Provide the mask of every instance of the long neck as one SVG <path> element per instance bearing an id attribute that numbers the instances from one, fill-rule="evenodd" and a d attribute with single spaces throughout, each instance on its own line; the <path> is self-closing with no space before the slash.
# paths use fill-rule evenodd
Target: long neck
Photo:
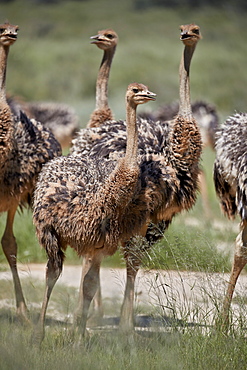
<path id="1" fill-rule="evenodd" d="M 185 46 L 184 50 L 180 64 L 179 74 L 180 76 L 180 98 L 179 111 L 179 115 L 184 117 L 185 118 L 191 119 L 192 118 L 192 114 L 190 98 L 190 84 L 189 77 L 190 65 L 191 61 L 196 45 L 195 43 L 193 46 Z"/>
<path id="2" fill-rule="evenodd" d="M 127 124 L 127 145 L 125 157 L 119 159 L 114 170 L 109 176 L 104 185 L 96 195 L 96 199 L 93 205 L 97 204 L 97 209 L 104 208 L 105 216 L 108 219 L 112 218 L 117 220 L 119 211 L 122 215 L 125 208 L 131 201 L 133 197 L 133 193 L 135 192 L 139 177 L 139 167 L 137 164 L 137 156 L 138 138 L 136 124 L 136 105 L 127 104 L 126 120 Z"/>
<path id="3" fill-rule="evenodd" d="M 6 79 L 7 61 L 9 49 L 9 46 L 1 46 L 0 49 L 0 101 L 2 102 L 6 102 Z"/>
<path id="4" fill-rule="evenodd" d="M 96 109 L 99 109 L 108 108 L 108 82 L 112 60 L 115 52 L 116 47 L 112 48 L 104 51 L 103 59 L 102 60 L 98 74 L 97 82 L 96 87 Z"/>
<path id="5" fill-rule="evenodd" d="M 6 81 L 6 71 L 7 61 L 9 46 L 0 46 L 0 156 L 1 160 L 0 167 L 0 182 L 3 177 L 3 173 L 5 172 L 9 165 L 8 158 L 9 160 L 9 153 L 13 150 L 14 146 L 14 129 L 12 115 L 9 107 L 6 100 L 6 89 L 5 85 Z"/>
<path id="6" fill-rule="evenodd" d="M 136 106 L 128 103 L 126 105 L 127 110 L 126 114 L 127 132 L 127 145 L 125 157 L 121 158 L 117 161 L 115 169 L 110 173 L 108 179 L 106 173 L 106 180 L 104 184 L 95 195 L 92 209 L 104 210 L 104 218 L 107 222 L 109 230 L 109 225 L 115 222 L 116 226 L 124 213 L 124 211 L 131 201 L 138 185 L 139 174 L 140 170 L 137 164 L 137 154 L 138 138 L 136 124 Z M 107 231 L 103 228 L 104 222 L 102 222 L 101 231 L 103 234 Z M 118 232 L 118 226 L 115 227 L 114 235 Z"/>
<path id="7" fill-rule="evenodd" d="M 125 163 L 129 165 L 136 164 L 137 160 L 138 138 L 138 133 L 136 121 L 136 110 L 137 106 L 133 104 L 129 103 L 126 103 L 126 114 L 127 136 L 126 150 L 125 159 Z"/>

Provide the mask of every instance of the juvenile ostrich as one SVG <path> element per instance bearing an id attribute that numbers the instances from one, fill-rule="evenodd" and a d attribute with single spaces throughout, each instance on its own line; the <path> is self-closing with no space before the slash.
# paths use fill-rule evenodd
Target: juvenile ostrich
<path id="1" fill-rule="evenodd" d="M 175 215 L 183 210 L 189 210 L 195 203 L 198 187 L 199 164 L 202 146 L 200 133 L 191 111 L 189 81 L 189 74 L 190 64 L 197 42 L 201 38 L 199 27 L 194 24 L 181 26 L 181 39 L 185 46 L 180 66 L 180 104 L 178 116 L 172 122 L 150 122 L 144 119 L 138 119 L 138 159 L 141 170 L 142 188 L 139 195 L 139 202 L 143 201 L 147 205 L 150 223 L 145 225 L 140 234 L 145 237 L 146 243 L 150 246 L 161 237 Z M 73 142 L 72 149 L 72 155 L 79 156 L 89 155 L 93 157 L 114 158 L 120 157 L 124 154 L 126 146 L 126 127 L 125 122 L 121 121 L 117 124 L 109 122 L 96 128 L 81 130 L 77 137 Z M 140 256 L 130 240 L 124 243 L 124 252 L 127 268 L 127 278 L 126 287 L 120 322 L 120 327 L 128 332 L 134 328 L 133 313 L 134 285 L 136 275 L 140 265 Z"/>
<path id="2" fill-rule="evenodd" d="M 82 158 L 78 156 L 61 157 L 49 162 L 41 172 L 35 193 L 33 218 L 40 244 L 45 248 L 48 258 L 46 277 L 46 289 L 39 322 L 36 331 L 34 338 L 36 342 L 42 341 L 44 334 L 44 320 L 48 303 L 53 287 L 61 273 L 64 259 L 64 251 L 68 244 L 77 251 L 78 255 L 87 257 L 87 272 L 84 268 L 83 295 L 83 302 L 81 320 L 81 332 L 84 336 L 89 306 L 98 287 L 100 263 L 103 257 L 115 253 L 119 244 L 128 239 L 139 231 L 146 220 L 146 210 L 144 205 L 133 204 L 133 200 L 141 187 L 140 170 L 137 160 L 137 138 L 136 111 L 137 105 L 142 104 L 155 99 L 155 94 L 149 91 L 145 85 L 134 83 L 129 85 L 126 94 L 126 124 L 128 129 L 126 152 L 124 156 L 117 161 L 101 158 Z"/>
<path id="3" fill-rule="evenodd" d="M 96 106 L 94 111 L 91 115 L 90 120 L 87 126 L 90 127 L 97 127 L 109 120 L 113 120 L 113 115 L 111 110 L 108 105 L 108 83 L 111 65 L 117 45 L 118 41 L 118 35 L 114 30 L 110 29 L 104 29 L 106 30 L 98 31 L 97 35 L 91 37 L 92 41 L 90 43 L 95 44 L 101 49 L 105 51 L 104 52 L 97 78 L 96 85 Z"/>
<path id="4" fill-rule="evenodd" d="M 42 123 L 44 127 L 48 128 L 53 134 L 57 140 L 60 144 L 63 150 L 67 149 L 71 146 L 71 142 L 74 137 L 79 130 L 79 122 L 78 117 L 75 112 L 73 108 L 66 104 L 54 102 L 44 102 L 40 101 L 30 102 L 26 102 L 22 99 L 18 97 L 14 96 L 8 96 L 7 101 L 9 105 L 13 115 L 19 116 L 20 111 L 23 111 L 29 118 L 33 118 L 38 121 Z"/>
<path id="5" fill-rule="evenodd" d="M 7 218 L 5 230 L 1 241 L 3 250 L 10 266 L 13 277 L 17 309 L 17 313 L 20 318 L 27 320 L 27 309 L 24 298 L 17 269 L 17 244 L 13 232 L 14 217 L 18 207 L 30 203 L 31 198 L 37 178 L 43 164 L 57 155 L 61 155 L 61 149 L 54 136 L 39 123 L 34 120 L 29 120 L 26 115 L 20 112 L 19 119 L 14 119 L 6 100 L 6 91 L 5 87 L 6 79 L 7 59 L 10 46 L 17 40 L 18 26 L 12 25 L 7 22 L 0 25 L 0 212 L 7 212 Z"/>
<path id="6" fill-rule="evenodd" d="M 232 220 L 237 214 L 241 217 L 240 227 L 240 231 L 236 239 L 234 257 L 233 263 L 227 290 L 224 300 L 220 320 L 223 328 L 227 329 L 229 322 L 229 314 L 232 298 L 237 280 L 247 261 L 247 188 L 246 184 L 247 168 L 246 142 L 245 139 L 247 135 L 247 113 L 238 113 L 229 117 L 221 127 L 216 138 L 216 159 L 214 165 L 214 180 L 216 192 L 220 200 L 221 207 L 225 215 Z"/>

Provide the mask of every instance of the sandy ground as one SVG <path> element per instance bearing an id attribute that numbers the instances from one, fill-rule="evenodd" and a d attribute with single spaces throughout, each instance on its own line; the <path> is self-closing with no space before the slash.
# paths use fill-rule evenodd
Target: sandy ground
<path id="1" fill-rule="evenodd" d="M 142 308 L 145 307 L 145 311 L 149 310 L 153 312 L 157 309 L 157 312 L 173 317 L 184 319 L 189 323 L 211 325 L 217 311 L 216 308 L 222 301 L 229 276 L 228 274 L 214 274 L 194 272 L 168 271 L 153 271 L 140 270 L 137 277 L 135 295 L 135 306 L 139 314 L 142 313 Z M 125 269 L 117 269 L 101 268 L 101 284 L 103 301 L 111 302 L 119 308 L 123 299 L 125 280 Z M 45 264 L 31 264 L 19 266 L 21 280 L 28 279 L 35 284 L 36 281 L 44 282 L 45 272 Z M 81 270 L 81 266 L 65 266 L 61 276 L 56 285 L 64 285 L 71 287 L 79 288 Z M 236 287 L 235 296 L 245 297 L 247 290 L 247 276 L 243 273 L 240 277 Z M 236 318 L 244 308 L 236 303 L 232 303 L 232 309 Z M 0 272 L 0 281 L 12 279 L 10 271 Z M 3 307 L 4 303 L 3 301 L 0 306 Z"/>

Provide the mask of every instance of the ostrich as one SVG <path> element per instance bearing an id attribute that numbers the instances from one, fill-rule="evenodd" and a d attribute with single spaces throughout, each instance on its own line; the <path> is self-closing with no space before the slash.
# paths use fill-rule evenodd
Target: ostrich
<path id="1" fill-rule="evenodd" d="M 97 127 L 104 123 L 105 121 L 112 120 L 113 116 L 111 110 L 108 105 L 108 83 L 111 65 L 118 41 L 118 35 L 114 30 L 110 29 L 104 29 L 106 30 L 98 31 L 97 35 L 91 37 L 92 41 L 91 43 L 97 45 L 100 49 L 104 50 L 104 52 L 100 67 L 98 74 L 96 85 L 96 105 L 95 109 L 91 115 L 90 120 L 87 126 L 90 127 Z"/>
<path id="2" fill-rule="evenodd" d="M 247 113 L 238 113 L 229 117 L 221 127 L 216 138 L 216 157 L 214 165 L 214 181 L 216 192 L 220 200 L 221 207 L 225 215 L 232 220 L 237 214 L 241 217 L 240 227 L 240 231 L 236 239 L 234 257 L 233 263 L 227 290 L 224 300 L 220 320 L 223 328 L 227 330 L 229 323 L 229 314 L 232 298 L 237 280 L 242 270 L 247 262 L 247 254 L 246 250 L 247 242 L 247 208 L 246 195 L 247 191 L 246 184 L 246 165 L 247 161 L 246 152 L 246 143 L 244 139 L 247 134 Z"/>
<path id="3" fill-rule="evenodd" d="M 138 158 L 141 170 L 142 188 L 139 195 L 144 197 L 144 202 L 149 210 L 149 224 L 144 226 L 141 235 L 145 236 L 144 241 L 150 246 L 163 236 L 163 232 L 169 225 L 176 214 L 184 210 L 188 210 L 195 204 L 198 187 L 199 164 L 202 146 L 200 132 L 191 112 L 190 97 L 189 74 L 190 64 L 197 42 L 201 38 L 199 26 L 193 24 L 181 26 L 181 39 L 185 46 L 180 65 L 180 105 L 177 117 L 170 122 L 157 122 L 153 123 L 141 118 L 138 121 Z M 107 122 L 99 127 L 81 130 L 72 145 L 71 154 L 75 156 L 83 156 L 88 155 L 92 157 L 117 158 L 124 154 L 126 146 L 126 124 L 122 120 L 117 123 Z M 137 250 L 132 245 L 132 240 L 126 241 L 123 248 L 127 267 L 127 281 L 120 322 L 120 326 L 123 330 L 130 331 L 134 328 L 133 317 L 134 284 L 140 263 L 140 257 Z"/>
<path id="4" fill-rule="evenodd" d="M 17 312 L 18 317 L 24 320 L 28 320 L 27 315 L 27 307 L 25 302 L 17 269 L 17 244 L 13 232 L 13 226 L 15 214 L 18 208 L 30 203 L 31 198 L 37 178 L 43 164 L 54 157 L 61 154 L 61 149 L 53 135 L 38 122 L 28 119 L 24 113 L 20 112 L 19 117 L 14 119 L 6 100 L 6 91 L 5 87 L 6 81 L 7 59 L 9 51 L 9 47 L 17 40 L 18 26 L 5 23 L 0 25 L 0 131 L 0 212 L 7 212 L 7 218 L 5 230 L 1 241 L 3 250 L 9 264 L 13 277 L 16 300 Z"/>
<path id="5" fill-rule="evenodd" d="M 45 102 L 41 101 L 33 102 L 26 102 L 22 99 L 18 97 L 14 96 L 8 96 L 7 101 L 9 105 L 13 115 L 18 116 L 20 111 L 23 111 L 29 118 L 33 118 L 38 121 L 42 123 L 44 127 L 48 128 L 53 134 L 57 140 L 60 144 L 63 150 L 67 149 L 71 146 L 71 142 L 74 137 L 79 130 L 79 122 L 78 117 L 72 107 L 66 104 L 53 102 Z"/>
<path id="6" fill-rule="evenodd" d="M 43 167 L 37 185 L 34 198 L 34 204 L 33 219 L 40 244 L 45 248 L 48 258 L 46 277 L 46 288 L 40 318 L 34 336 L 36 342 L 42 341 L 44 334 L 44 320 L 49 299 L 53 288 L 62 270 L 65 250 L 68 244 L 81 256 L 86 256 L 88 261 L 87 270 L 84 269 L 83 296 L 83 310 L 81 318 L 81 334 L 84 336 L 89 306 L 98 286 L 100 264 L 103 257 L 115 253 L 119 244 L 138 233 L 146 221 L 146 213 L 145 205 L 133 202 L 138 193 L 141 186 L 139 166 L 137 162 L 137 137 L 136 114 L 137 105 L 142 104 L 155 99 L 155 94 L 149 91 L 145 85 L 133 83 L 128 86 L 126 94 L 126 123 L 128 132 L 125 156 L 117 161 L 101 158 L 82 158 L 78 156 L 58 157 Z"/>

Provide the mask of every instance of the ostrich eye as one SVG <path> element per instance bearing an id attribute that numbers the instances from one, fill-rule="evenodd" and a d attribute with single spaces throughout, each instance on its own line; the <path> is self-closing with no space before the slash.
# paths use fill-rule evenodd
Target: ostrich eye
<path id="1" fill-rule="evenodd" d="M 199 29 L 193 29 L 192 32 L 199 35 Z"/>
<path id="2" fill-rule="evenodd" d="M 0 28 L 0 33 L 3 33 L 5 29 L 4 28 Z"/>
<path id="3" fill-rule="evenodd" d="M 112 39 L 113 37 L 113 35 L 111 34 L 107 34 L 107 38 Z"/>
<path id="4" fill-rule="evenodd" d="M 134 88 L 131 90 L 135 93 L 138 93 L 140 91 L 136 88 Z"/>

